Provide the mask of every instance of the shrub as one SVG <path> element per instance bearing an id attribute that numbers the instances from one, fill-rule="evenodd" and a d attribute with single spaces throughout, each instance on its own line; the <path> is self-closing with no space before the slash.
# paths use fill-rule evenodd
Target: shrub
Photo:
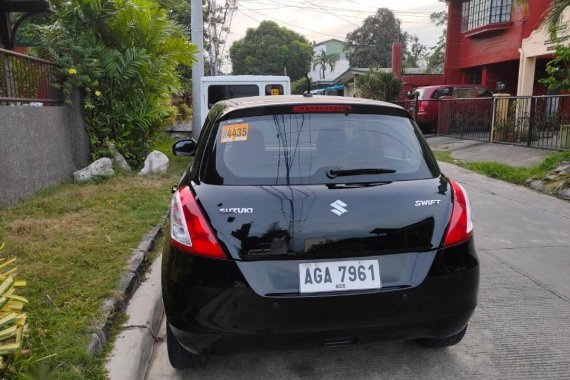
<path id="1" fill-rule="evenodd" d="M 401 90 L 402 86 L 402 82 L 391 72 L 385 72 L 381 71 L 376 68 L 372 68 L 367 74 L 355 77 L 356 82 L 357 96 L 375 100 L 388 101 L 392 101 L 397 97 Z"/>
<path id="2" fill-rule="evenodd" d="M 184 32 L 175 22 L 168 18 L 167 12 L 152 0 L 72 0 L 60 4 L 56 11 L 56 21 L 52 24 L 41 28 L 43 43 L 51 57 L 62 66 L 61 74 L 67 78 L 64 89 L 68 96 L 74 87 L 82 89 L 84 115 L 89 135 L 93 160 L 106 154 L 108 142 L 114 142 L 117 148 L 133 166 L 140 166 L 156 134 L 161 131 L 165 120 L 176 117 L 176 108 L 171 105 L 171 96 L 180 92 L 181 86 L 177 72 L 178 65 L 191 65 L 197 50 L 195 46 L 189 43 Z"/>

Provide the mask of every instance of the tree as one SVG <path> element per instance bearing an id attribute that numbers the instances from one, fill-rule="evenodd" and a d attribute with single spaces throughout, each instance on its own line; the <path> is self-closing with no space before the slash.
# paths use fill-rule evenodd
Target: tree
<path id="1" fill-rule="evenodd" d="M 429 52 L 426 57 L 427 67 L 426 72 L 440 72 L 444 69 L 445 56 L 447 27 L 447 11 L 441 11 L 439 12 L 433 12 L 430 16 L 430 21 L 437 26 L 445 26 L 435 46 L 431 47 Z"/>
<path id="2" fill-rule="evenodd" d="M 203 32 L 204 36 L 205 72 L 210 75 L 219 75 L 223 62 L 225 50 L 225 44 L 230 25 L 234 14 L 237 9 L 237 0 L 202 0 L 204 25 Z M 190 0 L 158 0 L 162 7 L 167 9 L 169 16 L 185 29 L 188 37 L 191 38 L 191 32 L 190 28 L 191 16 Z M 188 70 L 182 74 L 191 78 L 190 71 Z"/>
<path id="3" fill-rule="evenodd" d="M 333 54 L 327 54 L 324 50 L 319 54 L 315 55 L 313 59 L 313 69 L 319 68 L 320 79 L 325 79 L 326 68 L 329 67 L 331 72 L 334 70 L 335 65 L 337 61 L 337 56 Z"/>
<path id="4" fill-rule="evenodd" d="M 279 26 L 274 21 L 262 21 L 257 29 L 248 28 L 245 37 L 234 42 L 229 50 L 233 68 L 233 74 L 282 75 L 287 73 L 293 82 L 299 79 L 309 70 L 312 58 L 312 47 L 305 37 L 295 32 Z"/>
<path id="5" fill-rule="evenodd" d="M 223 49 L 229 28 L 229 23 L 231 22 L 233 15 L 237 9 L 237 0 L 225 0 L 223 5 L 218 5 L 217 0 L 207 0 L 206 23 L 208 32 L 207 35 L 208 60 L 210 71 L 210 75 L 219 75 L 222 62 Z"/>
<path id="6" fill-rule="evenodd" d="M 67 77 L 64 88 L 68 94 L 73 86 L 82 90 L 84 115 L 90 140 L 93 159 L 108 154 L 109 143 L 113 142 L 117 149 L 135 166 L 141 164 L 155 136 L 161 131 L 165 121 L 175 116 L 176 112 L 171 105 L 171 96 L 180 92 L 180 83 L 176 68 L 180 65 L 191 65 L 197 50 L 188 40 L 183 30 L 167 16 L 167 12 L 152 0 L 71 0 L 56 11 L 54 23 L 43 28 L 43 44 L 51 56 L 62 67 L 61 74 Z"/>
<path id="7" fill-rule="evenodd" d="M 420 67 L 424 60 L 427 51 L 427 47 L 420 42 L 417 35 L 404 32 L 403 35 L 403 61 L 404 67 L 414 67 L 412 68 Z"/>
<path id="8" fill-rule="evenodd" d="M 402 82 L 390 71 L 388 72 L 382 71 L 377 67 L 373 67 L 367 74 L 355 77 L 356 82 L 357 96 L 375 100 L 388 101 L 392 101 L 397 97 L 401 90 L 402 86 Z"/>
<path id="9" fill-rule="evenodd" d="M 393 43 L 399 41 L 403 41 L 403 36 L 400 31 L 400 22 L 396 18 L 393 12 L 386 8 L 379 8 L 374 16 L 369 16 L 364 20 L 363 25 L 352 32 L 347 34 L 346 39 L 346 50 L 349 61 L 351 67 L 371 67 L 377 65 L 381 67 L 391 67 L 391 48 Z"/>
<path id="10" fill-rule="evenodd" d="M 291 93 L 296 95 L 300 95 L 304 93 L 308 90 L 308 86 L 306 78 L 301 78 L 297 80 L 292 82 L 291 83 Z"/>

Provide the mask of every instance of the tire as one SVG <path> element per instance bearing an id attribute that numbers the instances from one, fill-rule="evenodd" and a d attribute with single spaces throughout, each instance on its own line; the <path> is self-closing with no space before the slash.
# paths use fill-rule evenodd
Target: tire
<path id="1" fill-rule="evenodd" d="M 432 124 L 426 123 L 422 123 L 420 124 L 419 125 L 420 129 L 422 133 L 423 134 L 425 135 L 431 133 L 431 132 L 433 128 Z"/>
<path id="2" fill-rule="evenodd" d="M 430 338 L 418 339 L 417 342 L 422 345 L 426 347 L 435 348 L 440 348 L 452 346 L 458 344 L 462 340 L 466 333 L 467 324 L 461 331 L 449 337 L 438 339 L 440 338 Z"/>
<path id="3" fill-rule="evenodd" d="M 192 353 L 186 350 L 176 339 L 167 321 L 166 326 L 167 333 L 166 336 L 168 356 L 171 366 L 177 369 L 181 369 L 194 368 L 199 367 L 203 365 L 203 357 L 200 355 Z"/>

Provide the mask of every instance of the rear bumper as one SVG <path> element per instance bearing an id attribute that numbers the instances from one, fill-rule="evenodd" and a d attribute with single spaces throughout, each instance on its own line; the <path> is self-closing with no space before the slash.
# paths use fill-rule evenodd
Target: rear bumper
<path id="1" fill-rule="evenodd" d="M 418 112 L 416 116 L 416 121 L 417 123 L 426 124 L 435 124 L 437 117 L 433 113 L 419 112 Z"/>
<path id="2" fill-rule="evenodd" d="M 266 297 L 258 295 L 248 285 L 234 261 L 214 260 L 190 256 L 167 247 L 163 259 L 163 294 L 167 319 L 180 343 L 192 352 L 208 353 L 223 336 L 257 337 L 272 336 L 280 338 L 293 338 L 302 334 L 304 339 L 312 337 L 325 339 L 343 336 L 355 336 L 359 338 L 388 339 L 443 338 L 457 333 L 466 325 L 476 306 L 480 267 L 471 241 L 449 250 L 440 250 L 436 255 L 428 275 L 420 285 L 398 290 L 386 290 L 374 293 L 315 296 Z"/>

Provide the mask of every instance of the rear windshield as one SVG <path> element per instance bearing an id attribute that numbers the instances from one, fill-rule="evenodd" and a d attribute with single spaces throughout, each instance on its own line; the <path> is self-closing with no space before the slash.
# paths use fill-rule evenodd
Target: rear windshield
<path id="1" fill-rule="evenodd" d="M 409 119 L 397 116 L 358 114 L 280 114 L 236 119 L 223 121 L 218 126 L 212 153 L 206 159 L 203 181 L 210 184 L 243 185 L 322 184 L 359 183 L 407 180 L 432 178 L 437 174 L 426 165 L 425 154 Z M 347 173 L 346 170 L 387 169 L 382 173 L 364 171 Z"/>
<path id="2" fill-rule="evenodd" d="M 418 99 L 422 99 L 424 98 L 424 94 L 425 90 L 423 89 L 417 89 L 414 91 L 417 95 Z"/>

